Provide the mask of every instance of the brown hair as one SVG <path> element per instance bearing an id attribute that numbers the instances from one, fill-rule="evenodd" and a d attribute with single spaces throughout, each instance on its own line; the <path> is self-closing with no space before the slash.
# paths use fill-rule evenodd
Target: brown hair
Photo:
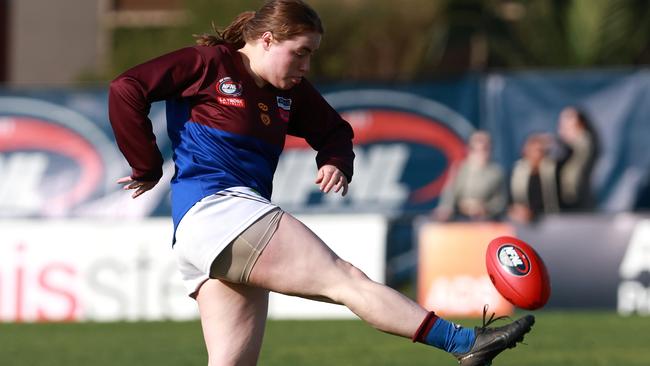
<path id="1" fill-rule="evenodd" d="M 318 14 L 308 5 L 301 0 L 268 0 L 257 12 L 247 11 L 240 14 L 224 29 L 220 31 L 213 26 L 214 34 L 207 34 L 195 35 L 197 45 L 212 46 L 222 44 L 230 44 L 239 49 L 243 47 L 246 42 L 259 38 L 265 32 L 270 31 L 276 40 L 282 41 L 304 33 L 313 32 L 323 34 L 324 30 Z"/>

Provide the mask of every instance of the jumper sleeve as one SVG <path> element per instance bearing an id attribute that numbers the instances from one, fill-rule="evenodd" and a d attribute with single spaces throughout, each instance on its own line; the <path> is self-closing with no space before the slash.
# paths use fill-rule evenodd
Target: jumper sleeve
<path id="1" fill-rule="evenodd" d="M 109 118 L 118 146 L 128 162 L 132 169 L 132 178 L 136 180 L 149 181 L 156 181 L 161 178 L 163 158 L 156 144 L 156 138 L 153 132 L 151 121 L 148 116 L 152 102 L 168 99 L 191 96 L 197 93 L 205 76 L 205 64 L 201 55 L 194 47 L 188 47 L 159 57 L 139 65 L 125 72 L 112 81 L 110 85 L 108 98 Z"/>
<path id="2" fill-rule="evenodd" d="M 316 161 L 318 168 L 328 164 L 334 165 L 345 174 L 347 179 L 351 181 L 353 173 L 353 162 L 355 157 L 352 140 L 354 136 L 352 127 L 334 110 L 320 94 L 307 80 L 303 80 L 300 85 L 300 89 L 297 95 L 296 105 L 291 115 L 288 132 L 291 135 L 304 138 L 310 146 L 317 151 Z"/>

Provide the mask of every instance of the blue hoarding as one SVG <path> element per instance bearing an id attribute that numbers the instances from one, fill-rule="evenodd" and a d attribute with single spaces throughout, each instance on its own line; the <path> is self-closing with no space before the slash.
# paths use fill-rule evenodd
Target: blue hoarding
<path id="1" fill-rule="evenodd" d="M 313 182 L 316 171 L 313 152 L 299 139 L 288 139 L 275 179 L 273 199 L 287 210 L 295 212 L 380 212 L 390 214 L 425 214 L 435 206 L 451 164 L 465 157 L 465 141 L 476 128 L 486 129 L 493 135 L 495 158 L 509 172 L 527 135 L 533 132 L 555 133 L 559 111 L 567 105 L 579 106 L 589 114 L 602 145 L 592 182 L 602 211 L 626 211 L 635 206 L 643 182 L 650 180 L 650 120 L 650 73 L 645 70 L 613 70 L 607 71 L 543 72 L 473 75 L 453 79 L 403 84 L 333 84 L 321 86 L 321 91 L 330 102 L 355 128 L 356 171 L 348 198 L 321 196 Z M 159 145 L 166 159 L 163 179 L 157 188 L 135 202 L 121 190 L 114 180 L 131 172 L 114 143 L 108 120 L 105 88 L 44 90 L 34 89 L 0 90 L 0 172 L 3 178 L 0 188 L 0 215 L 4 217 L 135 217 L 169 215 L 169 179 L 174 172 L 166 131 L 163 102 L 154 104 L 150 114 Z"/>

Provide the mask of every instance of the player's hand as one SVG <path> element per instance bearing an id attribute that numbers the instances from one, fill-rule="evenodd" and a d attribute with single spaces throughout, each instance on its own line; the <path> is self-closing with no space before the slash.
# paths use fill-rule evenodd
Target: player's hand
<path id="1" fill-rule="evenodd" d="M 117 180 L 117 184 L 122 184 L 124 185 L 123 189 L 126 190 L 134 190 L 136 191 L 132 194 L 132 198 L 136 198 L 145 192 L 152 189 L 157 183 L 157 181 L 140 181 L 134 180 L 129 176 L 123 177 Z"/>
<path id="2" fill-rule="evenodd" d="M 346 177 L 337 167 L 327 164 L 329 165 L 324 165 L 319 169 L 317 177 L 314 183 L 319 184 L 320 190 L 325 193 L 329 193 L 333 189 L 335 193 L 337 193 L 342 190 L 341 195 L 344 196 L 347 194 L 348 188 L 348 181 Z"/>

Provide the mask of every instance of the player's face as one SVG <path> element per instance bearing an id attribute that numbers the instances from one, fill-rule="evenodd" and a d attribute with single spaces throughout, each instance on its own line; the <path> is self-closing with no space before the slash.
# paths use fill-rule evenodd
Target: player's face
<path id="1" fill-rule="evenodd" d="M 300 83 L 302 78 L 306 76 L 310 68 L 311 55 L 318 49 L 321 39 L 321 34 L 309 32 L 284 41 L 277 41 L 273 40 L 268 47 L 266 70 L 265 80 L 279 89 L 289 89 Z"/>

